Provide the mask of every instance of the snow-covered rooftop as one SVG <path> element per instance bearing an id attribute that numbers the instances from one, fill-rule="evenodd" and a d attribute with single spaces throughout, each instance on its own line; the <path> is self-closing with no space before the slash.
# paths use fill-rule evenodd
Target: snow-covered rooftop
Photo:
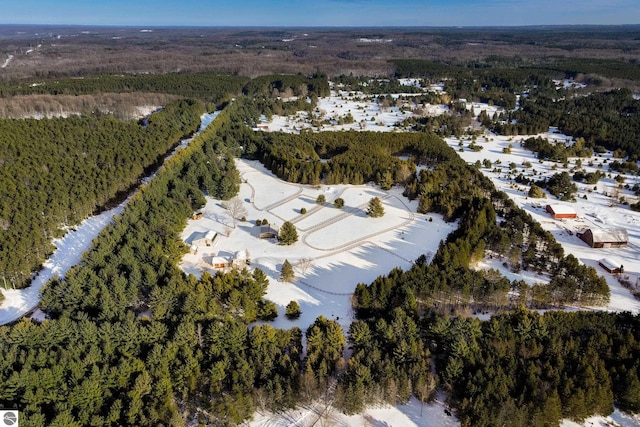
<path id="1" fill-rule="evenodd" d="M 547 205 L 555 214 L 574 215 L 576 214 L 576 210 L 572 207 L 567 205 L 561 204 L 549 204 L 551 205 Z"/>

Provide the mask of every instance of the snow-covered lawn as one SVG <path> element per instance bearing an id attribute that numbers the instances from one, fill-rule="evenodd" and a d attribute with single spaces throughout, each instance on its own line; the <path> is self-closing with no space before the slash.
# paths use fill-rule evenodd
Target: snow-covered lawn
<path id="1" fill-rule="evenodd" d="M 400 187 L 387 192 L 371 185 L 353 186 L 349 185 L 313 186 L 285 183 L 274 176 L 259 163 L 237 159 L 237 166 L 243 179 L 238 196 L 247 210 L 247 222 L 238 222 L 236 229 L 219 201 L 209 198 L 203 210 L 204 218 L 190 221 L 182 234 L 183 239 L 190 243 L 193 236 L 213 231 L 219 234 L 213 246 L 202 246 L 184 257 L 181 266 L 185 271 L 199 276 L 205 271 L 215 272 L 209 261 L 214 254 L 231 260 L 237 252 L 249 251 L 251 268 L 259 267 L 266 272 L 270 282 L 266 297 L 278 305 L 280 315 L 271 325 L 283 328 L 298 326 L 304 330 L 320 315 L 337 320 L 346 330 L 353 319 L 350 301 L 351 294 L 358 283 L 367 283 L 397 267 L 406 269 L 422 254 L 433 255 L 441 242 L 457 225 L 445 223 L 440 216 L 416 214 L 417 202 L 410 202 L 402 196 Z M 267 219 L 272 227 L 277 228 L 286 220 L 293 221 L 298 231 L 299 241 L 291 246 L 282 246 L 274 239 L 259 239 L 260 227 L 254 225 L 257 219 Z M 382 200 L 386 212 L 382 218 L 366 217 L 366 205 L 371 198 L 377 196 Z M 296 267 L 296 277 L 292 284 L 279 281 L 281 266 L 286 258 Z M 293 322 L 284 316 L 284 307 L 292 300 L 299 301 L 303 315 Z M 340 209 L 333 207 L 333 200 L 338 197 L 344 198 L 345 206 Z M 322 205 L 315 204 L 319 194 L 325 195 L 326 203 Z M 310 267 L 298 266 L 299 260 L 310 260 Z M 309 210 L 305 215 L 299 214 L 302 206 Z"/>

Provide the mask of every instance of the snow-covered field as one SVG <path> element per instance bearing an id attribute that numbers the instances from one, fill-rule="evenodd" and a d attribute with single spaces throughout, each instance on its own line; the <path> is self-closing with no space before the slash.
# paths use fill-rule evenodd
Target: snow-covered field
<path id="1" fill-rule="evenodd" d="M 219 200 L 208 199 L 202 219 L 190 220 L 181 237 L 190 245 L 195 237 L 214 231 L 219 235 L 213 245 L 200 247 L 184 257 L 181 266 L 185 271 L 199 276 L 204 271 L 216 272 L 209 262 L 214 255 L 230 259 L 248 250 L 252 268 L 258 267 L 266 273 L 270 282 L 266 297 L 278 305 L 280 315 L 272 324 L 276 327 L 287 328 L 298 326 L 304 330 L 321 314 L 338 321 L 346 329 L 353 320 L 349 297 L 359 282 L 367 283 L 397 267 L 406 269 L 422 254 L 433 255 L 439 244 L 457 225 L 444 222 L 440 216 L 416 214 L 417 203 L 402 197 L 400 187 L 387 192 L 370 185 L 309 186 L 282 182 L 257 162 L 238 160 L 237 165 L 243 179 L 238 196 L 247 210 L 246 221 L 237 223 L 236 229 Z M 274 239 L 259 239 L 260 228 L 254 224 L 258 220 L 266 219 L 276 229 L 286 221 L 294 222 L 298 231 L 299 241 L 291 246 L 282 246 Z M 366 217 L 367 201 L 376 196 L 382 199 L 386 214 L 381 218 Z M 292 284 L 279 281 L 281 267 L 286 258 L 296 267 L 296 277 Z M 284 308 L 293 299 L 301 304 L 302 316 L 293 322 L 284 316 Z M 333 207 L 333 201 L 339 197 L 345 200 L 345 206 L 340 209 Z M 315 202 L 320 194 L 325 195 L 326 203 L 321 206 Z M 301 260 L 311 260 L 307 269 L 299 264 Z M 306 214 L 299 214 L 302 207 L 308 209 Z"/>
<path id="2" fill-rule="evenodd" d="M 302 129 L 313 129 L 319 131 L 351 130 L 385 132 L 402 130 L 394 125 L 412 116 L 415 109 L 424 109 L 429 115 L 437 115 L 449 110 L 446 105 L 416 105 L 415 103 L 406 101 L 399 103 L 395 101 L 401 96 L 408 97 L 419 95 L 419 93 L 393 94 L 388 102 L 377 103 L 374 95 L 365 95 L 360 92 L 352 92 L 333 88 L 330 97 L 319 98 L 317 106 L 310 117 L 306 112 L 299 112 L 293 116 L 284 116 L 274 115 L 268 124 L 268 131 L 298 132 Z M 420 84 L 415 80 L 411 79 L 405 79 L 404 84 L 408 86 L 415 86 Z M 343 122 L 349 114 L 353 119 L 352 123 Z M 441 90 L 441 85 L 435 85 L 431 90 L 436 91 Z M 314 127 L 314 123 L 319 125 Z"/>
<path id="3" fill-rule="evenodd" d="M 408 404 L 395 406 L 380 406 L 367 408 L 362 414 L 347 416 L 333 409 L 326 411 L 322 416 L 318 413 L 327 407 L 323 404 L 319 404 L 314 408 L 303 408 L 292 410 L 277 414 L 265 413 L 266 414 L 256 413 L 253 420 L 242 425 L 244 427 L 310 427 L 316 425 L 324 426 L 349 427 L 417 427 L 421 426 L 434 427 L 456 427 L 460 425 L 455 416 L 451 415 L 444 402 L 445 396 L 440 393 L 434 402 L 422 405 L 417 399 L 412 398 Z"/>

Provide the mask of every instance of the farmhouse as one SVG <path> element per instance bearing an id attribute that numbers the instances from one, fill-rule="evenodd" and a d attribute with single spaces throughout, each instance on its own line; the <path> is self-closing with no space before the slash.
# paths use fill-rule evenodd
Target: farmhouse
<path id="1" fill-rule="evenodd" d="M 192 245 L 199 246 L 212 246 L 216 240 L 218 234 L 214 231 L 211 230 L 205 233 L 194 233 L 192 241 Z"/>
<path id="2" fill-rule="evenodd" d="M 578 217 L 576 211 L 571 207 L 565 205 L 557 204 L 552 205 L 546 205 L 546 211 L 555 219 L 574 218 Z"/>
<path id="3" fill-rule="evenodd" d="M 628 242 L 628 231 L 622 228 L 613 228 L 604 230 L 600 229 L 590 229 L 590 228 L 576 234 L 578 237 L 590 246 L 594 248 L 611 248 L 626 247 Z"/>
<path id="4" fill-rule="evenodd" d="M 231 264 L 226 258 L 218 256 L 213 256 L 211 260 L 211 265 L 216 269 L 222 269 L 226 268 L 231 267 Z"/>
<path id="5" fill-rule="evenodd" d="M 621 263 L 608 258 L 604 258 L 600 260 L 599 261 L 599 265 L 608 272 L 614 274 L 620 274 L 624 272 L 624 269 Z"/>
<path id="6" fill-rule="evenodd" d="M 278 234 L 277 230 L 276 230 L 269 225 L 264 225 L 266 226 L 261 226 L 259 236 L 262 239 L 272 238 L 276 238 Z"/>

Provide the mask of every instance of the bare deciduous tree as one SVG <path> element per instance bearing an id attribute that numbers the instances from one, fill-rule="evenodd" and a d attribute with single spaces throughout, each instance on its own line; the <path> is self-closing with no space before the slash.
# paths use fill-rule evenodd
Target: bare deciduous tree
<path id="1" fill-rule="evenodd" d="M 233 228 L 236 228 L 237 221 L 246 216 L 247 215 L 247 211 L 243 204 L 242 200 L 236 197 L 222 203 L 222 207 L 227 211 L 227 213 L 233 222 Z"/>
<path id="2" fill-rule="evenodd" d="M 310 258 L 302 258 L 297 261 L 296 266 L 301 273 L 302 275 L 306 274 L 307 270 L 311 267 L 313 266 L 313 260 Z"/>

